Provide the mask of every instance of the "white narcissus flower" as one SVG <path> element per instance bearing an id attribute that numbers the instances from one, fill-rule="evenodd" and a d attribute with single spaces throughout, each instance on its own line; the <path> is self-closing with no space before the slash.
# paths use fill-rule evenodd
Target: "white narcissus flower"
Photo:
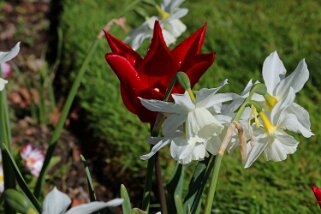
<path id="1" fill-rule="evenodd" d="M 122 204 L 123 200 L 118 198 L 107 202 L 98 202 L 98 201 L 85 204 L 72 208 L 66 212 L 67 208 L 69 207 L 71 203 L 71 199 L 66 194 L 61 192 L 55 188 L 50 192 L 48 193 L 44 200 L 43 205 L 43 209 L 42 214 L 65 214 L 63 213 L 70 214 L 87 214 L 95 212 L 108 207 L 113 207 L 118 206 Z"/>
<path id="2" fill-rule="evenodd" d="M 18 42 L 10 51 L 6 52 L 0 52 L 0 59 L 1 69 L 6 69 L 5 65 L 2 65 L 2 63 L 4 63 L 10 60 L 16 56 L 19 53 L 20 49 L 20 42 Z M 0 91 L 2 91 L 4 89 L 5 85 L 8 81 L 4 79 L 0 78 Z"/>
<path id="3" fill-rule="evenodd" d="M 31 145 L 32 144 L 28 144 L 24 146 L 20 152 L 20 155 L 24 161 L 25 166 L 28 168 L 33 176 L 38 177 L 42 167 L 44 160 L 44 154 L 42 150 L 38 149 L 33 149 Z"/>
<path id="4" fill-rule="evenodd" d="M 309 77 L 309 72 L 305 60 L 301 60 L 295 70 L 289 75 L 285 78 L 286 70 L 276 51 L 268 56 L 265 60 L 263 64 L 262 74 L 267 90 L 268 94 L 265 96 L 267 105 L 267 110 L 272 110 L 275 104 L 279 101 L 286 98 L 291 88 L 292 88 L 294 93 L 299 92 L 303 87 Z M 311 137 L 313 134 L 310 129 L 311 124 L 310 123 L 309 114 L 304 108 L 297 104 L 293 102 L 288 107 L 284 113 L 287 114 L 295 120 L 298 125 L 299 129 L 296 127 L 288 127 L 289 130 L 301 133 L 305 137 Z"/>
<path id="5" fill-rule="evenodd" d="M 134 29 L 130 35 L 126 37 L 124 41 L 127 43 L 131 43 L 131 45 L 134 50 L 138 49 L 145 39 L 152 38 L 153 30 L 155 21 L 159 19 L 163 32 L 164 39 L 167 45 L 173 44 L 181 34 L 186 31 L 186 26 L 179 19 L 184 16 L 188 13 L 188 9 L 184 8 L 178 8 L 183 2 L 185 0 L 164 0 L 160 7 L 156 5 L 156 9 L 159 11 L 159 16 L 148 17 L 144 23 L 138 27 Z"/>
<path id="6" fill-rule="evenodd" d="M 220 138 L 220 134 L 223 128 L 223 123 L 218 115 L 211 113 L 209 109 L 213 112 L 219 108 L 223 102 L 231 101 L 235 95 L 231 93 L 221 93 L 217 94 L 218 90 L 228 81 L 225 81 L 220 87 L 211 89 L 201 89 L 196 95 L 196 101 L 194 104 L 188 93 L 180 94 L 174 94 L 172 95 L 174 103 L 155 100 L 149 100 L 140 98 L 143 106 L 152 111 L 165 113 L 167 116 L 163 124 L 162 131 L 164 138 L 156 138 L 151 140 L 157 142 L 149 154 L 143 155 L 141 159 L 148 159 L 154 155 L 159 150 L 168 144 L 170 144 L 171 155 L 174 159 L 183 164 L 189 163 L 193 160 L 203 160 L 210 153 L 215 155 L 218 151 L 221 142 Z"/>
<path id="7" fill-rule="evenodd" d="M 304 133 L 305 129 L 296 118 L 293 114 L 289 114 L 285 113 L 289 106 L 292 105 L 295 97 L 295 93 L 294 89 L 290 88 L 287 94 L 285 99 L 279 101 L 273 108 L 270 114 L 266 115 L 265 113 L 261 112 L 259 114 L 264 126 L 264 130 L 262 127 L 258 128 L 254 128 L 254 136 L 253 141 L 248 142 L 248 150 L 247 159 L 245 162 L 245 168 L 250 167 L 257 158 L 263 153 L 264 153 L 266 160 L 279 161 L 285 160 L 288 154 L 293 154 L 296 150 L 299 142 L 293 137 L 285 132 L 285 130 L 289 130 L 293 131 L 300 133 Z"/>

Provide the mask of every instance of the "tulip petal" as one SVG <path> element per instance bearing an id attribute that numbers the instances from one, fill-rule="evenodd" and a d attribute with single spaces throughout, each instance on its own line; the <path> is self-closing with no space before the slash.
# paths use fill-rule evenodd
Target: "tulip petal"
<path id="1" fill-rule="evenodd" d="M 211 54 L 204 54 L 198 55 L 192 59 L 188 59 L 190 64 L 185 68 L 185 66 L 180 69 L 181 70 L 186 72 L 190 79 L 190 82 L 192 87 L 197 83 L 200 78 L 205 72 L 213 63 L 215 58 L 215 54 L 213 53 L 209 53 Z"/>
<path id="2" fill-rule="evenodd" d="M 201 28 L 193 34 L 178 45 L 178 46 L 174 48 L 172 52 L 175 57 L 175 58 L 181 65 L 181 70 L 185 70 L 189 67 L 190 63 L 190 60 L 200 53 L 200 52 L 203 42 L 207 24 L 204 24 L 202 28 Z"/>
<path id="3" fill-rule="evenodd" d="M 276 88 L 275 95 L 281 97 L 285 96 L 288 92 L 290 88 L 293 88 L 295 93 L 296 93 L 302 89 L 304 85 L 307 81 L 309 77 L 309 73 L 305 59 L 301 60 L 295 70 L 288 76 L 280 81 L 280 82 Z"/>
<path id="4" fill-rule="evenodd" d="M 155 21 L 153 36 L 151 44 L 148 52 L 141 65 L 138 69 L 138 72 L 143 81 L 150 87 L 154 87 L 158 83 L 167 87 L 168 87 L 172 79 L 176 73 L 178 71 L 179 67 L 172 55 L 165 42 L 163 37 L 162 32 L 159 21 Z"/>
<path id="5" fill-rule="evenodd" d="M 114 37 L 110 34 L 107 32 L 105 32 L 105 35 L 109 45 L 113 53 L 117 54 L 124 57 L 125 58 L 130 62 L 130 64 L 136 68 L 141 64 L 142 60 L 142 59 L 138 53 L 136 52 L 129 46 L 125 43 L 118 39 Z"/>
<path id="6" fill-rule="evenodd" d="M 109 207 L 113 207 L 121 205 L 123 203 L 123 199 L 118 198 L 107 202 L 93 202 L 86 204 L 80 205 L 69 210 L 66 214 L 84 214 L 93 213 L 102 209 Z"/>

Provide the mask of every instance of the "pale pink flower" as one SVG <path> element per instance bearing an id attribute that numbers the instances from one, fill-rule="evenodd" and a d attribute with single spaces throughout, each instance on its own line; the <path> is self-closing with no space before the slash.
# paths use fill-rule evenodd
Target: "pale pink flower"
<path id="1" fill-rule="evenodd" d="M 12 68 L 10 64 L 6 63 L 1 63 L 2 77 L 7 80 L 10 76 L 12 73 Z"/>
<path id="2" fill-rule="evenodd" d="M 42 150 L 35 148 L 33 149 L 31 145 L 32 144 L 28 144 L 24 146 L 20 152 L 20 155 L 24 161 L 25 167 L 27 167 L 30 171 L 33 176 L 38 177 L 42 167 L 44 160 L 44 154 Z"/>

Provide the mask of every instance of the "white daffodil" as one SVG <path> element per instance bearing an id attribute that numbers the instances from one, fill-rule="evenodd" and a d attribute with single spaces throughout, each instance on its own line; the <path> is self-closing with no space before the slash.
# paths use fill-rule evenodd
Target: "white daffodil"
<path id="1" fill-rule="evenodd" d="M 196 95 L 195 104 L 192 100 L 188 92 L 181 94 L 173 94 L 172 96 L 175 103 L 152 100 L 141 99 L 141 103 L 148 109 L 152 111 L 166 113 L 167 117 L 163 123 L 162 132 L 165 137 L 153 139 L 153 141 L 157 141 L 150 153 L 141 157 L 143 159 L 147 159 L 154 155 L 159 150 L 168 144 L 170 144 L 171 155 L 174 159 L 183 164 L 189 163 L 193 160 L 202 160 L 209 155 L 207 153 L 217 154 L 220 143 L 220 134 L 223 128 L 222 122 L 216 114 L 211 113 L 211 111 L 220 110 L 221 103 L 232 100 L 235 94 L 227 93 L 221 93 L 217 94 L 218 90 L 228 81 L 225 81 L 220 87 L 211 89 L 201 89 Z"/>
<path id="2" fill-rule="evenodd" d="M 184 16 L 188 13 L 188 9 L 184 8 L 178 8 L 184 0 L 164 0 L 161 6 L 156 6 L 157 11 L 159 12 L 159 16 L 148 17 L 144 23 L 138 27 L 134 29 L 130 35 L 126 37 L 124 41 L 127 43 L 131 43 L 131 45 L 134 50 L 138 49 L 145 39 L 152 38 L 153 30 L 155 21 L 159 19 L 162 30 L 164 38 L 167 45 L 173 44 L 181 34 L 186 31 L 186 26 L 179 19 Z"/>
<path id="3" fill-rule="evenodd" d="M 66 194 L 61 192 L 55 188 L 50 192 L 48 193 L 44 200 L 43 205 L 43 209 L 42 214 L 64 214 L 62 213 L 71 214 L 87 214 L 92 213 L 98 211 L 107 207 L 113 207 L 121 205 L 123 201 L 123 199 L 114 199 L 108 202 L 92 202 L 85 204 L 72 208 L 66 212 L 67 208 L 69 207 L 71 203 L 71 199 Z"/>
<path id="4" fill-rule="evenodd" d="M 296 150 L 299 142 L 293 137 L 284 131 L 287 130 L 294 131 L 300 133 L 305 133 L 304 137 L 307 136 L 306 130 L 298 120 L 294 114 L 284 113 L 293 102 L 295 97 L 295 89 L 290 88 L 287 94 L 285 99 L 279 101 L 273 108 L 270 114 L 266 115 L 264 112 L 260 112 L 259 115 L 262 120 L 264 126 L 264 130 L 262 127 L 258 128 L 258 129 L 254 127 L 254 138 L 248 144 L 248 151 L 247 158 L 245 162 L 245 168 L 250 167 L 257 158 L 263 153 L 264 153 L 266 160 L 279 161 L 285 160 L 288 154 L 293 154 Z"/>
<path id="5" fill-rule="evenodd" d="M 291 88 L 293 89 L 294 93 L 299 92 L 303 87 L 309 77 L 309 72 L 305 60 L 301 60 L 295 70 L 289 75 L 285 78 L 286 70 L 276 51 L 268 56 L 265 60 L 263 64 L 262 74 L 267 89 L 267 93 L 265 96 L 267 110 L 272 110 L 273 108 L 280 100 L 285 99 Z M 307 137 L 311 137 L 313 134 L 310 129 L 310 125 L 311 126 L 308 112 L 304 108 L 294 102 L 290 104 L 284 113 L 289 115 L 291 117 L 295 117 L 294 119 L 300 128 L 294 127 L 289 128 L 289 130 L 294 131 L 299 131 L 303 136 Z"/>
<path id="6" fill-rule="evenodd" d="M 0 52 L 0 64 L 4 63 L 12 59 L 13 58 L 19 53 L 20 49 L 20 42 L 18 42 L 10 51 L 6 52 Z M 7 83 L 8 81 L 4 79 L 0 78 L 0 91 L 2 91 Z M 3 67 L 2 65 L 1 67 Z"/>

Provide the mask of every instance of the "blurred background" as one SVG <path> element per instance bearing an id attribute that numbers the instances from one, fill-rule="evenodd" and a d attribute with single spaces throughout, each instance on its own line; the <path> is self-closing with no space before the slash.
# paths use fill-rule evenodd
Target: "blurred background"
<path id="1" fill-rule="evenodd" d="M 321 87 L 321 2 L 317 0 L 252 1 L 248 0 L 237 1 L 209 0 L 190 1 L 186 0 L 181 7 L 188 8 L 190 12 L 181 20 L 187 25 L 187 30 L 178 40 L 177 44 L 207 22 L 207 29 L 202 52 L 216 52 L 216 60 L 194 89 L 213 87 L 228 77 L 230 83 L 224 90 L 239 93 L 250 79 L 262 81 L 261 72 L 263 61 L 272 51 L 276 50 L 290 74 L 301 59 L 305 57 L 310 73 L 310 78 L 304 88 L 297 96 L 297 102 L 310 112 L 312 127 L 315 136 L 309 139 L 296 136 L 301 142 L 296 153 L 285 161 L 277 163 L 265 162 L 262 157 L 249 169 L 245 170 L 242 165 L 240 156 L 237 152 L 226 156 L 223 161 L 213 212 L 218 213 L 317 213 L 319 208 L 310 187 L 314 185 L 321 186 L 321 141 L 320 137 L 321 123 Z M 106 23 L 123 16 L 126 20 L 125 28 L 115 25 L 110 28 L 110 33 L 123 40 L 128 34 L 128 30 L 139 26 L 144 20 L 141 11 L 147 11 L 152 14 L 157 12 L 138 1 L 126 0 L 122 1 L 106 0 L 66 0 L 56 1 L 24 0 L 6 1 L 0 0 L 0 51 L 8 51 L 17 41 L 21 41 L 21 52 L 10 64 L 12 70 L 7 87 L 13 136 L 14 151 L 17 161 L 23 164 L 18 152 L 23 145 L 30 143 L 36 147 L 45 149 L 58 119 L 67 94 L 90 46 Z M 85 202 L 88 198 L 85 176 L 78 154 L 84 154 L 88 161 L 93 175 L 96 192 L 99 200 L 106 200 L 119 196 L 120 184 L 124 184 L 128 190 L 134 206 L 139 207 L 143 188 L 146 162 L 139 159 L 140 155 L 147 153 L 149 147 L 146 142 L 149 131 L 148 124 L 142 124 L 137 117 L 126 110 L 120 97 L 118 79 L 109 67 L 104 58 L 105 53 L 110 52 L 106 40 L 102 38 L 90 64 L 58 145 L 53 166 L 47 179 L 46 191 L 55 185 L 72 197 L 74 204 Z M 168 148 L 161 151 L 164 178 L 168 180 L 176 164 L 168 156 Z M 146 53 L 150 41 L 146 41 L 138 51 L 143 57 Z M 25 176 L 32 186 L 33 177 L 26 171 Z M 126 10 L 130 5 L 136 3 L 134 10 Z M 187 167 L 190 173 L 193 169 L 193 164 Z"/>

